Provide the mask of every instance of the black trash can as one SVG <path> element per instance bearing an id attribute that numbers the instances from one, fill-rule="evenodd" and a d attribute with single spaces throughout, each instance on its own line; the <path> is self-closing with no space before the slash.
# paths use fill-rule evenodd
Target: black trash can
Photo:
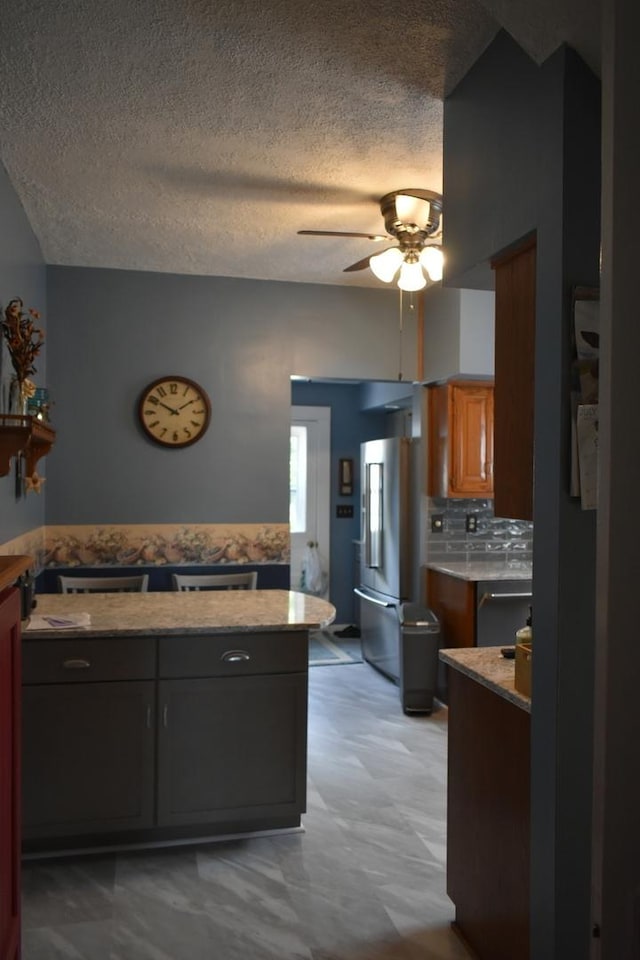
<path id="1" fill-rule="evenodd" d="M 433 611 L 416 603 L 404 603 L 399 606 L 400 652 L 400 674 L 399 683 L 402 709 L 407 714 L 432 712 L 438 674 L 438 654 L 440 643 L 440 623 Z"/>

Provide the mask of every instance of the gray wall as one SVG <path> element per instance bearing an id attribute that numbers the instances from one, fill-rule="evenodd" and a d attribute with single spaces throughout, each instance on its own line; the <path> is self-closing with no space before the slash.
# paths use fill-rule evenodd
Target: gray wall
<path id="1" fill-rule="evenodd" d="M 58 438 L 55 454 L 49 461 L 46 523 L 287 522 L 290 403 L 290 375 L 390 380 L 397 378 L 398 350 L 397 300 L 394 291 L 90 269 L 52 267 L 47 271 L 50 320 L 49 378 Z M 171 373 L 186 375 L 203 385 L 212 399 L 212 424 L 201 442 L 182 450 L 165 450 L 146 439 L 136 423 L 136 402 L 141 389 L 154 378 Z M 405 333 L 407 376 L 412 379 L 416 365 L 415 332 Z"/>
<path id="2" fill-rule="evenodd" d="M 494 327 L 495 297 L 493 291 L 465 289 L 435 285 L 427 289 L 424 296 L 424 335 L 423 380 L 430 383 L 458 376 L 492 377 L 494 370 Z"/>
<path id="3" fill-rule="evenodd" d="M 450 282 L 469 285 L 469 276 L 489 273 L 488 259 L 532 231 L 537 230 L 537 266 L 534 526 L 534 630 L 532 748 L 532 957 L 544 959 L 587 956 L 590 936 L 590 867 L 594 654 L 595 518 L 568 495 L 570 442 L 569 395 L 572 285 L 598 285 L 600 168 L 599 84 L 575 53 L 563 47 L 539 69 L 505 34 L 500 34 L 445 103 L 445 192 L 448 197 L 446 239 Z"/>
<path id="4" fill-rule="evenodd" d="M 636 498 L 640 479 L 640 447 L 635 438 L 634 422 L 637 405 L 637 358 L 640 353 L 640 325 L 637 321 L 638 286 L 637 235 L 640 212 L 640 130 L 637 105 L 640 94 L 640 60 L 638 56 L 640 5 L 626 0 L 612 0 L 604 5 L 603 84 L 603 206 L 601 327 L 600 460 L 598 525 L 596 711 L 596 801 L 595 828 L 594 919 L 601 927 L 601 939 L 594 940 L 592 957 L 601 960 L 635 960 L 640 954 L 638 867 L 640 860 L 640 832 L 637 825 L 640 802 L 638 679 L 640 675 L 640 648 L 637 642 L 638 604 L 638 524 L 630 509 Z"/>
<path id="5" fill-rule="evenodd" d="M 505 31 L 501 31 L 444 104 L 444 165 L 443 176 L 446 211 L 443 232 L 443 243 L 447 251 L 444 282 L 448 286 L 493 289 L 493 281 L 488 259 L 536 226 L 538 205 L 538 182 L 545 173 L 548 160 L 544 146 L 537 135 L 537 122 L 543 109 L 541 102 L 540 69 L 523 52 Z"/>
<path id="6" fill-rule="evenodd" d="M 20 297 L 27 308 L 31 307 L 40 311 L 43 318 L 42 325 L 48 338 L 45 268 L 39 245 L 3 166 L 0 163 L 0 310 L 3 316 L 6 305 L 13 298 Z M 16 499 L 13 462 L 10 474 L 0 479 L 0 542 L 5 542 L 43 523 L 44 513 L 44 497 L 33 493 Z M 3 394 L 12 372 L 10 360 L 3 340 L 0 352 L 0 390 Z M 37 372 L 33 379 L 40 386 L 46 386 L 46 344 L 36 362 Z M 46 460 L 41 460 L 37 468 L 41 475 L 46 473 Z"/>

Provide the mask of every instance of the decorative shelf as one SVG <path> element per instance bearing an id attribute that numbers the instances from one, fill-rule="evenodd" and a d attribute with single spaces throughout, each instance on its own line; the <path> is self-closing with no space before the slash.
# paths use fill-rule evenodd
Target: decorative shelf
<path id="1" fill-rule="evenodd" d="M 40 458 L 48 453 L 55 441 L 55 430 L 48 424 L 31 415 L 0 414 L 0 476 L 6 476 L 10 471 L 12 457 L 22 454 L 25 459 L 27 477 L 31 477 L 36 471 L 36 467 Z"/>

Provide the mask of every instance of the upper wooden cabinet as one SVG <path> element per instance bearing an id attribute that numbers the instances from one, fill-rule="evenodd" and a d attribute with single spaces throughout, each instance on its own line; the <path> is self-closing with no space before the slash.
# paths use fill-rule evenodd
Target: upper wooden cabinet
<path id="1" fill-rule="evenodd" d="M 428 495 L 448 498 L 493 497 L 493 383 L 486 381 L 469 381 L 459 380 L 429 387 L 429 440 Z"/>
<path id="2" fill-rule="evenodd" d="M 492 261 L 495 277 L 495 415 L 494 434 L 495 456 L 495 488 L 494 511 L 497 517 L 533 520 L 534 398 L 535 304 L 536 269 L 536 240 L 531 239 L 513 251 Z"/>

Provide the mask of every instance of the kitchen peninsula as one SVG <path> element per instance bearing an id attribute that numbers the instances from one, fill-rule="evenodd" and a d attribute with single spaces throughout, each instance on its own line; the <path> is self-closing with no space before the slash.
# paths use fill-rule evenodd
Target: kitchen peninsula
<path id="1" fill-rule="evenodd" d="M 499 647 L 440 650 L 440 658 L 448 666 L 449 682 L 447 841 L 447 892 L 455 906 L 455 928 L 480 960 L 529 960 L 530 737 L 530 699 L 514 689 L 514 660 L 502 658 Z"/>
<path id="2" fill-rule="evenodd" d="M 41 595 L 30 624 L 23 631 L 23 848 L 26 852 L 162 842 L 299 827 L 306 800 L 308 631 L 332 622 L 336 609 L 325 601 L 287 590 L 225 591 Z"/>

